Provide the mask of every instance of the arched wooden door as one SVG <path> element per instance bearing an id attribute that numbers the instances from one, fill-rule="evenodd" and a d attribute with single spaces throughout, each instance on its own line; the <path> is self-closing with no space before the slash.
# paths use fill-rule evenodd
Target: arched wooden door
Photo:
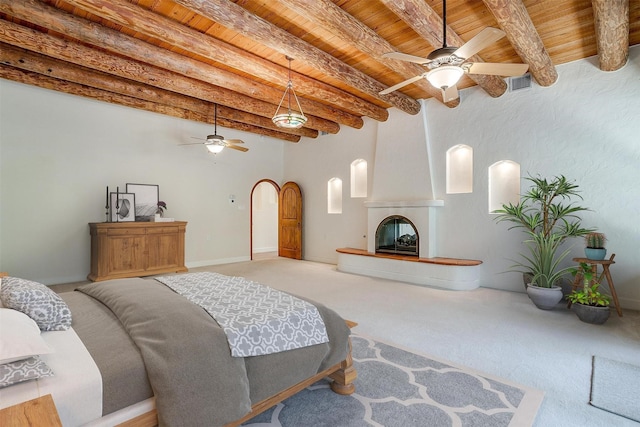
<path id="1" fill-rule="evenodd" d="M 282 187 L 279 194 L 279 211 L 278 256 L 285 257 L 296 259 L 302 259 L 302 195 L 299 186 L 293 182 L 287 182 Z"/>

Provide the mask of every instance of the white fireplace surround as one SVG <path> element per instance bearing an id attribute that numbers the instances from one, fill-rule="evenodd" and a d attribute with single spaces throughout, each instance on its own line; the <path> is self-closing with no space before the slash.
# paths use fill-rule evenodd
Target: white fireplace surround
<path id="1" fill-rule="evenodd" d="M 338 251 L 338 270 L 340 271 L 400 281 L 450 290 L 471 290 L 479 287 L 479 264 L 468 265 L 442 262 L 421 262 L 372 256 Z M 365 202 L 368 212 L 368 244 L 367 251 L 370 255 L 375 253 L 375 235 L 378 225 L 389 216 L 398 215 L 405 217 L 413 223 L 419 235 L 419 258 L 437 258 L 436 233 L 436 216 L 437 208 L 444 206 L 443 200 L 417 200 L 413 201 L 373 201 Z"/>
<path id="2" fill-rule="evenodd" d="M 368 218 L 367 239 L 368 245 L 367 250 L 370 252 L 375 252 L 375 236 L 377 228 L 382 221 L 390 216 L 397 215 L 403 216 L 413 223 L 417 231 L 419 239 L 419 257 L 424 258 L 431 258 L 436 257 L 436 241 L 435 220 L 436 208 L 444 206 L 444 200 L 417 200 L 415 201 L 369 201 L 364 203 L 368 211 Z"/>

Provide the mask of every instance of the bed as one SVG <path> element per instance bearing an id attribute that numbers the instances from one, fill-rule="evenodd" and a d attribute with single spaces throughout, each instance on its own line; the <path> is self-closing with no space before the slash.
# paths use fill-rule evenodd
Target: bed
<path id="1" fill-rule="evenodd" d="M 64 425 L 173 425 L 238 425 L 322 378 L 331 377 L 333 391 L 340 394 L 352 394 L 355 376 L 350 353 L 349 330 L 346 321 L 329 308 L 303 298 L 291 297 L 315 308 L 326 330 L 327 341 L 289 350 L 246 350 L 258 355 L 232 356 L 231 343 L 224 321 L 215 321 L 201 303 L 194 303 L 194 296 L 179 293 L 171 282 L 191 275 L 168 275 L 166 284 L 160 282 L 163 278 L 143 278 L 120 279 L 83 285 L 74 291 L 57 295 L 48 290 L 46 296 L 69 311 L 70 327 L 64 330 L 42 331 L 39 336 L 53 352 L 41 351 L 36 357 L 54 371 L 55 375 L 0 388 L 0 408 L 51 393 Z M 2 285 L 0 296 L 6 308 L 6 286 Z M 234 310 L 242 315 L 246 311 L 234 305 Z M 269 342 L 280 342 L 280 337 Z"/>

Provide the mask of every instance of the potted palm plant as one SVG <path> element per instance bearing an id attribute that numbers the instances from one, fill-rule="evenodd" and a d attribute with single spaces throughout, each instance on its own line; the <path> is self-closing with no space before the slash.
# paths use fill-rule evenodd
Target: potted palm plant
<path id="1" fill-rule="evenodd" d="M 610 298 L 607 294 L 602 294 L 598 289 L 600 285 L 596 279 L 596 275 L 589 264 L 585 263 L 580 263 L 580 267 L 571 269 L 571 274 L 575 276 L 581 273 L 583 280 L 583 287 L 572 291 L 567 298 L 572 304 L 579 319 L 584 322 L 594 324 L 604 324 L 610 315 Z"/>
<path id="2" fill-rule="evenodd" d="M 526 285 L 528 295 L 537 307 L 543 309 L 553 309 L 563 297 L 562 289 L 559 285 L 562 278 L 569 273 L 571 267 L 561 268 L 561 264 L 570 252 L 570 249 L 563 249 L 562 246 L 568 238 L 583 236 L 593 230 L 582 227 L 579 213 L 588 209 L 574 203 L 573 198 L 583 199 L 579 194 L 578 185 L 561 175 L 550 179 L 530 175 L 525 178 L 532 185 L 521 197 L 517 204 L 504 204 L 502 208 L 493 212 L 498 214 L 496 222 L 508 222 L 514 224 L 508 229 L 522 229 L 526 237 L 524 241 L 527 251 L 521 254 L 521 261 L 516 261 L 512 271 L 518 271 L 529 277 L 531 282 Z"/>
<path id="3" fill-rule="evenodd" d="M 605 247 L 606 237 L 604 233 L 596 232 L 590 232 L 585 235 L 585 241 L 586 245 L 585 250 L 585 255 L 588 259 L 595 260 L 603 260 L 605 257 L 607 252 Z"/>

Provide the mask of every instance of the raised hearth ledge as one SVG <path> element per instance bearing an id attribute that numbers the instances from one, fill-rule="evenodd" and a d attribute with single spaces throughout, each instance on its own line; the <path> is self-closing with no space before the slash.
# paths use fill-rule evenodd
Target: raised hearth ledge
<path id="1" fill-rule="evenodd" d="M 471 290 L 479 288 L 479 271 L 481 267 L 482 261 L 439 257 L 435 258 L 420 258 L 389 254 L 377 254 L 360 249 L 348 248 L 338 248 L 338 271 L 407 282 L 414 284 L 430 286 L 450 290 Z"/>

